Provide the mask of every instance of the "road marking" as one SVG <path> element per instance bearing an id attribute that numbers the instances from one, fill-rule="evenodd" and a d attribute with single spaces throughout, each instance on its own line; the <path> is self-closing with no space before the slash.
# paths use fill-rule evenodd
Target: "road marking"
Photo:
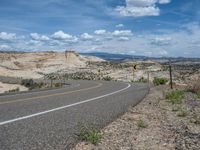
<path id="1" fill-rule="evenodd" d="M 60 107 L 59 107 L 52 109 L 37 113 L 30 115 L 17 118 L 1 122 L 0 121 L 0 126 L 3 125 L 10 123 L 11 123 L 22 120 L 38 116 L 52 112 L 60 110 L 71 107 L 85 103 L 97 100 L 98 99 L 112 95 L 116 94 L 117 93 L 121 92 L 129 88 L 130 87 L 132 86 L 129 84 L 126 85 L 128 86 L 124 88 L 117 91 L 113 92 L 100 96 L 89 99 L 79 102 L 67 105 Z"/>
<path id="2" fill-rule="evenodd" d="M 49 94 L 50 95 L 39 96 L 28 98 L 14 100 L 10 101 L 0 102 L 0 105 L 14 103 L 18 102 L 22 102 L 32 100 L 40 100 L 38 99 L 42 100 L 40 99 L 45 98 L 56 96 L 64 95 L 73 93 L 83 91 L 94 89 L 102 86 L 102 83 L 98 83 L 98 85 L 87 88 L 79 89 L 80 90 L 69 91 L 61 93 Z"/>

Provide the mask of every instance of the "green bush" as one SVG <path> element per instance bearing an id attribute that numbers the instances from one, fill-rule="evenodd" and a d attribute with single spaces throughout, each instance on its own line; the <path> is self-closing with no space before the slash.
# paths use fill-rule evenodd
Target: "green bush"
<path id="1" fill-rule="evenodd" d="M 106 81 L 111 81 L 112 79 L 112 77 L 108 76 L 101 78 Z"/>
<path id="2" fill-rule="evenodd" d="M 98 144 L 102 138 L 102 135 L 99 130 L 93 129 L 89 129 L 85 127 L 83 127 L 80 132 L 80 136 L 81 140 L 92 143 L 93 144 Z"/>
<path id="3" fill-rule="evenodd" d="M 166 99 L 170 100 L 168 101 L 171 102 L 173 104 L 181 104 L 182 102 L 183 97 L 184 99 L 184 92 L 179 90 L 175 90 L 175 91 L 168 92 L 166 95 Z"/>
<path id="4" fill-rule="evenodd" d="M 198 94 L 197 92 L 197 96 L 200 100 L 200 91 Z"/>
<path id="5" fill-rule="evenodd" d="M 55 82 L 54 87 L 62 87 L 62 84 L 60 83 L 56 83 Z"/>
<path id="6" fill-rule="evenodd" d="M 34 83 L 33 79 L 24 79 L 21 81 L 21 85 L 25 85 L 24 86 L 29 88 L 33 86 L 34 84 Z"/>
<path id="7" fill-rule="evenodd" d="M 155 77 L 153 81 L 154 85 L 158 86 L 159 85 L 163 85 L 167 83 L 168 81 L 168 79 L 164 78 L 159 78 Z"/>
<path id="8" fill-rule="evenodd" d="M 145 120 L 139 119 L 137 122 L 137 126 L 140 128 L 146 128 L 147 126 L 147 124 L 143 121 Z"/>

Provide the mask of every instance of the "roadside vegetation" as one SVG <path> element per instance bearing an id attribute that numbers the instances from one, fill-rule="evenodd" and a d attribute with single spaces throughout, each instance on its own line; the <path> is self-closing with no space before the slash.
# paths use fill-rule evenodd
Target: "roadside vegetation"
<path id="1" fill-rule="evenodd" d="M 200 99 L 200 92 L 196 94 L 198 96 L 196 97 Z"/>
<path id="2" fill-rule="evenodd" d="M 79 136 L 82 141 L 88 142 L 95 145 L 99 143 L 101 141 L 102 137 L 102 133 L 98 130 L 94 128 L 82 127 L 80 131 L 80 132 Z"/>
<path id="3" fill-rule="evenodd" d="M 135 81 L 136 80 L 131 80 L 132 83 L 147 83 L 148 81 L 146 78 L 142 77 L 141 78 Z"/>
<path id="4" fill-rule="evenodd" d="M 29 90 L 38 89 L 53 88 L 58 88 L 63 86 L 63 84 L 58 82 L 54 83 L 53 84 L 53 79 L 50 83 L 40 82 L 34 82 L 34 80 L 32 79 L 24 79 L 21 81 L 21 85 L 22 85 L 28 88 Z"/>
<path id="5" fill-rule="evenodd" d="M 178 117 L 185 117 L 189 115 L 189 113 L 187 109 L 185 108 L 181 108 L 177 114 Z"/>
<path id="6" fill-rule="evenodd" d="M 106 76 L 102 78 L 102 80 L 109 81 L 113 80 L 110 76 Z"/>
<path id="7" fill-rule="evenodd" d="M 98 145 L 93 145 L 87 142 L 81 142 L 76 146 L 75 150 L 82 149 L 97 149 L 100 147 L 103 149 L 124 149 L 124 147 L 128 147 L 130 149 L 144 149 L 148 147 L 148 149 L 184 149 L 182 150 L 191 149 L 200 149 L 200 139 L 199 141 L 200 129 L 200 105 L 199 101 L 196 97 L 197 94 L 181 90 L 169 90 L 169 87 L 165 86 L 154 86 L 150 91 L 149 95 L 139 104 L 137 106 L 130 108 L 128 112 L 118 119 L 103 129 L 104 137 Z"/>
<path id="8" fill-rule="evenodd" d="M 184 91 L 178 90 L 172 90 L 174 91 L 170 91 L 166 93 L 166 99 L 169 100 L 170 103 L 175 104 L 181 104 L 182 102 L 183 97 L 184 99 Z"/>
<path id="9" fill-rule="evenodd" d="M 193 84 L 189 86 L 188 91 L 193 93 L 196 94 L 197 98 L 200 99 L 200 79 L 198 80 L 193 83 L 191 83 Z"/>
<path id="10" fill-rule="evenodd" d="M 155 86 L 162 85 L 166 84 L 168 81 L 169 80 L 165 78 L 161 78 L 155 77 L 153 81 L 153 83 Z"/>
<path id="11" fill-rule="evenodd" d="M 137 122 L 138 129 L 139 128 L 144 128 L 148 127 L 148 126 L 143 119 L 140 118 Z"/>
<path id="12" fill-rule="evenodd" d="M 6 93 L 10 93 L 19 92 L 20 90 L 18 86 L 17 88 L 15 88 L 5 92 Z"/>

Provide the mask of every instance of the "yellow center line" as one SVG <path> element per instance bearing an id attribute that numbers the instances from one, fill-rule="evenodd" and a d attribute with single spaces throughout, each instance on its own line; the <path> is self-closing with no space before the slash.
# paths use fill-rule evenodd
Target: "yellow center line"
<path id="1" fill-rule="evenodd" d="M 38 96 L 29 98 L 19 99 L 11 101 L 0 102 L 0 105 L 12 103 L 20 102 L 32 100 L 40 100 L 38 99 L 42 100 L 40 99 L 45 98 L 57 96 L 69 94 L 82 91 L 85 91 L 97 88 L 102 86 L 102 83 L 98 83 L 98 85 L 87 88 L 83 88 L 78 90 L 70 91 L 65 92 L 61 93 L 51 94 L 42 96 Z"/>

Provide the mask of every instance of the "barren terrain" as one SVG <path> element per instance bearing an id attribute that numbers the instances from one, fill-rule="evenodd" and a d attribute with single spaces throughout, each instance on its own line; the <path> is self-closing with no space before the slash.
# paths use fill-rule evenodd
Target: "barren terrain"
<path id="1" fill-rule="evenodd" d="M 105 150 L 164 150 L 200 150 L 200 115 L 200 99 L 195 95 L 189 92 L 186 92 L 182 104 L 172 105 L 165 97 L 165 92 L 169 89 L 166 86 L 152 87 L 149 94 L 141 103 L 134 107 L 130 107 L 129 111 L 115 121 L 111 123 L 107 126 L 102 129 L 101 132 L 103 136 L 101 142 L 96 145 L 91 144 L 87 142 L 81 142 L 72 150 L 96 150 L 100 149 Z M 183 108 L 187 110 L 187 116 L 177 116 Z"/>
<path id="2" fill-rule="evenodd" d="M 81 142 L 76 145 L 75 150 L 105 149 L 116 150 L 114 149 L 127 150 L 132 149 L 137 150 L 142 149 L 155 150 L 153 149 L 164 150 L 185 150 L 189 149 L 198 150 L 200 149 L 200 128 L 199 124 L 200 120 L 200 103 L 199 96 L 191 92 L 191 87 L 200 80 L 200 62 L 196 61 L 180 62 L 171 62 L 172 67 L 173 87 L 184 91 L 183 103 L 174 105 L 170 103 L 166 98 L 166 94 L 169 90 L 169 63 L 167 62 L 162 63 L 154 61 L 132 61 L 112 62 L 91 56 L 83 56 L 73 51 L 69 51 L 65 53 L 49 52 L 21 53 L 13 52 L 0 52 L 0 93 L 12 91 L 24 91 L 28 89 L 20 84 L 22 79 L 40 79 L 41 83 L 39 85 L 46 85 L 46 80 L 55 80 L 59 81 L 74 80 L 111 80 L 129 82 L 148 82 L 151 87 L 150 93 L 144 100 L 144 101 L 135 107 L 130 107 L 129 111 L 118 119 L 102 129 L 101 132 L 103 136 L 102 140 L 96 145 L 86 142 Z M 166 79 L 166 85 L 158 86 L 152 86 L 156 78 Z M 196 87 L 198 93 L 200 88 L 200 87 Z M 182 116 L 180 117 L 180 112 Z"/>
<path id="3" fill-rule="evenodd" d="M 20 52 L 20 53 L 11 52 L 7 53 L 5 52 L 1 52 L 0 55 L 0 76 L 18 77 L 27 78 L 39 78 L 43 77 L 42 74 L 46 74 L 64 70 L 69 69 L 76 69 L 85 67 L 87 61 L 95 61 L 93 62 L 99 61 L 103 61 L 102 59 L 94 57 L 90 57 L 82 56 L 74 52 L 68 52 L 67 54 L 63 53 L 51 52 L 42 52 L 28 53 L 24 53 Z"/>

